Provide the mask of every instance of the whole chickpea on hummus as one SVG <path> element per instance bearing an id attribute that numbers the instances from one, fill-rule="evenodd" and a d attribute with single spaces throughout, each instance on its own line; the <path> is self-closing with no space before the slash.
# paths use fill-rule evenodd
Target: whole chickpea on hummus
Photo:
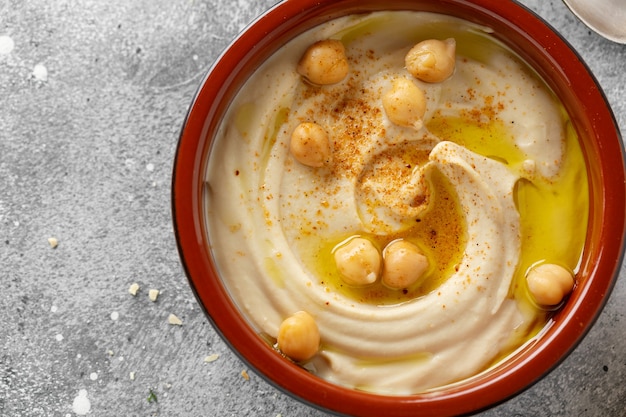
<path id="1" fill-rule="evenodd" d="M 575 275 L 585 240 L 588 206 L 587 179 L 583 157 L 567 114 L 552 92 L 522 60 L 491 37 L 489 29 L 439 14 L 403 11 L 351 16 L 331 21 L 290 41 L 256 71 L 229 108 L 212 149 L 206 176 L 207 221 L 213 254 L 226 287 L 250 324 L 283 355 L 321 377 L 342 386 L 386 394 L 408 394 L 428 391 L 478 375 L 504 359 L 540 333 L 575 286 Z"/>

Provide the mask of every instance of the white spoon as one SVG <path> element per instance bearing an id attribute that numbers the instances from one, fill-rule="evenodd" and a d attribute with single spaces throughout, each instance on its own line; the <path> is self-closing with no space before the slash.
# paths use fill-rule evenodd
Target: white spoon
<path id="1" fill-rule="evenodd" d="M 569 9 L 586 25 L 600 35 L 612 41 L 626 45 L 626 0 L 563 0 Z"/>

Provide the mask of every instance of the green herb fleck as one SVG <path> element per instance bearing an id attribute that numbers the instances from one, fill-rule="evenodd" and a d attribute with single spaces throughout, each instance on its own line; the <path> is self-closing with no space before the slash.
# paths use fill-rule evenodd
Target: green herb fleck
<path id="1" fill-rule="evenodd" d="M 149 397 L 148 395 L 147 400 L 149 403 L 156 402 L 154 403 L 158 402 L 158 399 L 155 393 L 150 389 L 149 392 Z"/>

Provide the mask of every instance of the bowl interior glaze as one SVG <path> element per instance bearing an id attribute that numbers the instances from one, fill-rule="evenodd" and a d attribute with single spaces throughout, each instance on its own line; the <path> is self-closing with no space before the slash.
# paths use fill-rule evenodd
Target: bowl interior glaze
<path id="1" fill-rule="evenodd" d="M 617 277 L 623 254 L 626 211 L 624 156 L 619 130 L 606 99 L 593 75 L 568 43 L 536 15 L 517 3 L 486 0 L 340 0 L 336 1 L 286 0 L 270 9 L 244 30 L 218 59 L 205 78 L 196 94 L 182 129 L 173 172 L 172 205 L 175 231 L 182 263 L 197 298 L 214 327 L 235 352 L 269 382 L 297 398 L 316 407 L 337 413 L 364 416 L 436 416 L 466 414 L 498 404 L 530 386 L 561 362 L 577 345 L 593 324 L 606 302 Z M 384 396 L 343 388 L 322 380 L 284 359 L 251 329 L 234 304 L 219 278 L 211 257 L 203 211 L 203 180 L 213 138 L 230 101 L 251 73 L 285 42 L 316 25 L 341 16 L 380 10 L 415 10 L 449 14 L 493 29 L 493 37 L 508 46 L 537 71 L 563 103 L 577 131 L 586 160 L 589 180 L 590 204 L 588 235 L 576 286 L 567 303 L 553 318 L 540 337 L 500 365 L 477 377 L 433 393 L 407 396 Z"/>

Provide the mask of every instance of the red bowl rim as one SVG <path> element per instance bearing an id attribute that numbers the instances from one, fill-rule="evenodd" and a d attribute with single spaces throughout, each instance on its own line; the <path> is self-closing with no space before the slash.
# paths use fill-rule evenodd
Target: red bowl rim
<path id="1" fill-rule="evenodd" d="M 270 383 L 290 395 L 317 408 L 336 413 L 364 416 L 407 416 L 412 415 L 437 416 L 466 414 L 493 406 L 523 391 L 553 369 L 575 348 L 592 326 L 603 308 L 616 281 L 624 252 L 624 239 L 626 212 L 626 187 L 623 148 L 619 129 L 609 105 L 598 83 L 582 59 L 560 35 L 532 11 L 515 2 L 494 2 L 490 0 L 386 0 L 385 8 L 435 11 L 454 9 L 454 15 L 494 28 L 494 36 L 512 48 L 542 76 L 566 105 L 578 134 L 590 139 L 582 143 L 588 164 L 591 207 L 588 237 L 577 286 L 564 308 L 557 313 L 543 335 L 503 364 L 468 382 L 433 393 L 404 396 L 385 396 L 343 388 L 325 381 L 285 360 L 256 333 L 241 316 L 218 276 L 212 261 L 204 220 L 202 195 L 204 173 L 212 136 L 225 110 L 219 103 L 235 94 L 247 71 L 252 70 L 273 52 L 275 43 L 280 44 L 306 29 L 344 14 L 377 10 L 377 0 L 286 0 L 271 8 L 245 29 L 226 49 L 206 75 L 192 102 L 181 132 L 174 163 L 172 183 L 172 208 L 174 227 L 180 258 L 194 294 L 215 329 L 238 356 Z"/>

